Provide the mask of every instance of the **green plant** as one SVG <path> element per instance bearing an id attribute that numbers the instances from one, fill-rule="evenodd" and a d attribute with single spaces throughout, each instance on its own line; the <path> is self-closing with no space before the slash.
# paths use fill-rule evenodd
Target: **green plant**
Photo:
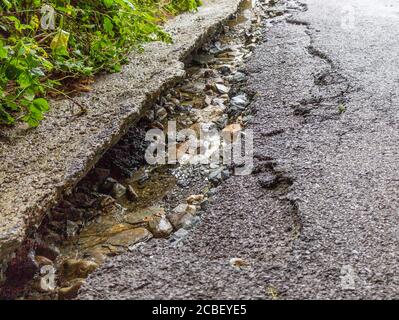
<path id="1" fill-rule="evenodd" d="M 49 107 L 46 96 L 51 92 L 60 93 L 60 86 L 74 79 L 91 76 L 100 72 L 118 72 L 126 61 L 127 54 L 132 50 L 141 48 L 141 44 L 151 41 L 171 41 L 170 36 L 162 30 L 160 23 L 166 14 L 176 14 L 183 11 L 194 10 L 200 4 L 198 0 L 171 0 L 167 1 L 153 0 L 10 0 L 0 0 L 0 124 L 12 124 L 19 120 L 25 121 L 31 126 L 37 126 Z M 44 29 L 41 24 L 43 16 L 41 10 L 45 4 L 55 9 L 55 29 Z"/>

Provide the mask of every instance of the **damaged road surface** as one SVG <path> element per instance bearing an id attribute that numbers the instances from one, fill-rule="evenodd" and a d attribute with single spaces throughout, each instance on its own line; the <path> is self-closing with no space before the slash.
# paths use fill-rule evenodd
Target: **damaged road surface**
<path id="1" fill-rule="evenodd" d="M 211 198 L 200 223 L 179 246 L 172 246 L 167 240 L 151 241 L 115 258 L 109 260 L 92 274 L 80 291 L 79 299 L 183 299 L 188 298 L 207 299 L 269 299 L 398 298 L 399 282 L 398 246 L 399 188 L 397 156 L 399 152 L 398 67 L 397 63 L 399 22 L 397 14 L 399 6 L 395 0 L 339 0 L 335 1 L 309 0 L 302 3 L 288 1 L 277 2 L 274 8 L 276 18 L 264 20 L 263 40 L 246 66 L 249 77 L 248 89 L 257 93 L 252 106 L 255 115 L 247 128 L 255 132 L 255 169 L 252 175 L 232 177 L 221 185 Z"/>

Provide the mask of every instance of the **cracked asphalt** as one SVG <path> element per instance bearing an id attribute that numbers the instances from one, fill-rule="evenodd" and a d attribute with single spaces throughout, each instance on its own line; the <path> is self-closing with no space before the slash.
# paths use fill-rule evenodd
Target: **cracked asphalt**
<path id="1" fill-rule="evenodd" d="M 398 64 L 399 2 L 387 0 L 306 0 L 302 10 L 264 28 L 264 38 L 247 65 L 249 78 L 248 89 L 257 93 L 252 106 L 256 115 L 249 126 L 255 133 L 255 172 L 249 176 L 234 176 L 224 183 L 203 215 L 201 224 L 189 234 L 181 247 L 172 247 L 168 241 L 151 241 L 126 254 L 111 259 L 89 277 L 86 284 L 80 291 L 79 299 L 272 299 L 394 299 L 399 297 L 399 269 L 398 258 L 399 228 L 399 185 L 397 157 L 399 152 L 399 98 L 399 71 Z M 261 178 L 272 175 L 284 177 L 274 189 L 265 188 Z M 244 259 L 250 265 L 240 270 L 230 267 L 229 260 L 236 257 Z"/>

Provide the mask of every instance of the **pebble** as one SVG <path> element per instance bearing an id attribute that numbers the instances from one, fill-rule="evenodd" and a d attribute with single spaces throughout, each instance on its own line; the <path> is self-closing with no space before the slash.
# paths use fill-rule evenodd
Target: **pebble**
<path id="1" fill-rule="evenodd" d="M 231 258 L 229 262 L 229 263 L 232 267 L 240 269 L 249 265 L 246 261 L 240 258 Z"/>
<path id="2" fill-rule="evenodd" d="M 244 108 L 249 104 L 249 100 L 247 96 L 245 94 L 241 94 L 236 96 L 231 99 L 231 103 L 232 105 L 237 107 Z"/>
<path id="3" fill-rule="evenodd" d="M 68 220 L 66 222 L 66 234 L 68 238 L 72 238 L 76 236 L 79 230 L 79 225 L 75 222 Z"/>
<path id="4" fill-rule="evenodd" d="M 208 178 L 211 183 L 215 185 L 220 183 L 222 180 L 222 174 L 223 168 L 219 168 L 219 169 L 214 170 L 209 174 Z"/>
<path id="5" fill-rule="evenodd" d="M 154 216 L 149 222 L 149 228 L 155 238 L 164 238 L 169 236 L 173 231 L 173 227 L 172 225 L 165 215 L 161 215 L 159 216 Z"/>
<path id="6" fill-rule="evenodd" d="M 196 216 L 192 216 L 186 215 L 188 216 L 184 218 L 182 222 L 182 228 L 187 229 L 191 229 L 198 225 L 199 224 L 201 220 L 200 217 Z"/>
<path id="7" fill-rule="evenodd" d="M 188 213 L 182 212 L 176 212 L 169 214 L 168 217 L 169 220 L 175 229 L 178 230 L 186 225 L 188 220 L 189 220 L 195 217 L 194 216 Z"/>
<path id="8" fill-rule="evenodd" d="M 168 113 L 166 109 L 165 108 L 161 108 L 157 110 L 156 115 L 156 116 L 159 121 L 163 121 L 168 115 Z"/>
<path id="9" fill-rule="evenodd" d="M 101 193 L 108 194 L 112 192 L 113 185 L 119 182 L 117 181 L 111 177 L 107 177 L 109 178 L 106 178 L 102 185 L 101 185 L 99 189 Z"/>
<path id="10" fill-rule="evenodd" d="M 220 130 L 227 126 L 228 122 L 228 116 L 227 114 L 223 114 L 216 122 L 215 120 L 215 123 L 218 129 Z"/>
<path id="11" fill-rule="evenodd" d="M 44 265 L 40 270 L 40 274 L 41 276 L 37 285 L 37 289 L 42 292 L 51 292 L 55 290 L 56 286 L 55 274 L 55 270 L 53 266 L 49 265 Z"/>
<path id="12" fill-rule="evenodd" d="M 220 73 L 224 75 L 227 75 L 232 73 L 232 67 L 229 65 L 222 65 L 217 68 Z"/>
<path id="13" fill-rule="evenodd" d="M 243 82 L 247 80 L 247 77 L 244 73 L 240 72 L 236 72 L 232 77 L 232 81 L 236 83 L 238 83 Z"/>
<path id="14" fill-rule="evenodd" d="M 230 92 L 230 88 L 222 84 L 216 83 L 215 86 L 217 90 L 220 94 L 228 94 Z"/>
<path id="15" fill-rule="evenodd" d="M 175 213 L 189 213 L 193 215 L 195 215 L 197 210 L 196 207 L 196 206 L 188 204 L 181 204 L 174 208 L 173 211 Z"/>
<path id="16" fill-rule="evenodd" d="M 187 237 L 189 233 L 190 232 L 183 228 L 182 228 L 178 230 L 172 235 L 171 240 L 172 245 L 176 245 L 180 243 L 182 241 Z"/>
<path id="17" fill-rule="evenodd" d="M 117 182 L 113 185 L 111 195 L 115 198 L 117 199 L 120 198 L 126 194 L 126 187 L 121 184 Z"/>
<path id="18" fill-rule="evenodd" d="M 204 195 L 200 194 L 198 195 L 192 195 L 190 196 L 186 199 L 187 203 L 192 205 L 193 204 L 198 204 L 204 200 Z"/>

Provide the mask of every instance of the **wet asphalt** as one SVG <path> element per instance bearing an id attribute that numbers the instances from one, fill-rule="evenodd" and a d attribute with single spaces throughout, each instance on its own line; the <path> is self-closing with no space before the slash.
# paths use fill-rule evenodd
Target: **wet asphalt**
<path id="1" fill-rule="evenodd" d="M 249 127 L 255 134 L 255 172 L 248 176 L 234 176 L 222 184 L 203 215 L 201 224 L 189 234 L 181 246 L 171 246 L 167 240 L 152 241 L 120 256 L 111 259 L 89 277 L 78 298 L 83 299 L 363 299 L 391 299 L 399 297 L 399 266 L 398 262 L 399 226 L 399 180 L 398 176 L 399 132 L 399 40 L 399 2 L 387 0 L 307 0 L 296 15 L 283 17 L 276 23 L 265 25 L 263 40 L 246 66 L 249 80 L 247 89 L 257 93 L 252 105 L 255 115 Z M 248 265 L 241 268 L 231 267 L 230 258 L 242 258 Z M 279 183 L 271 188 L 261 182 L 272 176 L 279 177 Z"/>

